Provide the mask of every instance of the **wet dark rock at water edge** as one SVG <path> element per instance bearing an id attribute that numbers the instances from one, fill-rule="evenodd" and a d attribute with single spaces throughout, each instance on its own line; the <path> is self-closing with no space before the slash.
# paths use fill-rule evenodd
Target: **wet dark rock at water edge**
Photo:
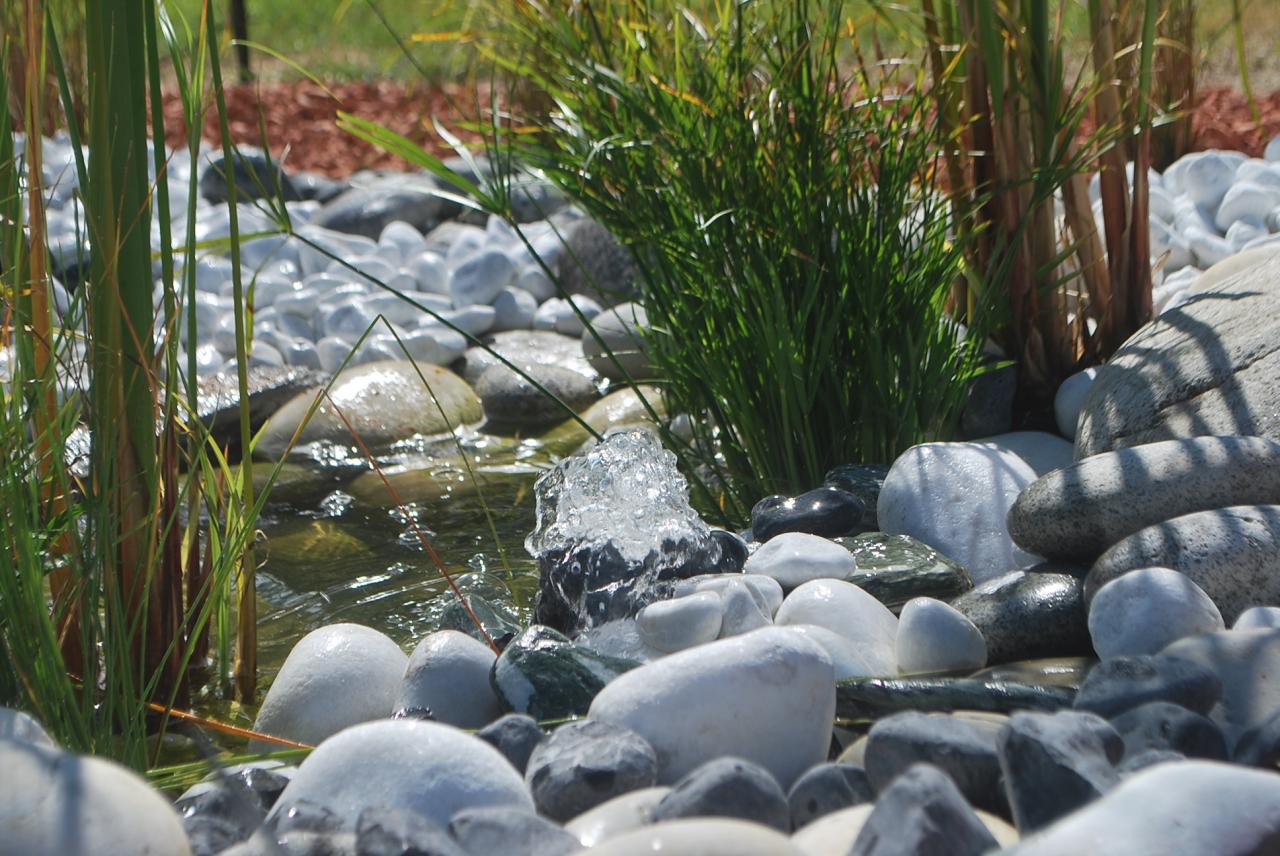
<path id="1" fill-rule="evenodd" d="M 1038 686 L 1060 686 L 1078 690 L 1096 665 L 1096 660 L 1089 657 L 1051 657 L 1020 661 L 1014 661 L 986 668 L 969 676 L 976 679 L 1003 682 L 1023 683 Z"/>
<path id="2" fill-rule="evenodd" d="M 789 532 L 799 532 L 828 537 L 833 537 L 853 534 L 857 531 L 865 515 L 865 504 L 858 496 L 838 488 L 823 486 L 794 497 L 775 495 L 763 498 L 753 507 L 751 515 L 752 531 L 756 540 L 766 542 L 777 535 Z"/>
<path id="3" fill-rule="evenodd" d="M 262 764 L 216 773 L 219 778 L 195 785 L 180 796 L 173 806 L 180 814 L 194 855 L 216 854 L 237 843 L 248 839 L 260 825 L 288 782 L 292 771 L 278 771 L 268 768 L 280 762 L 266 762 Z"/>
<path id="4" fill-rule="evenodd" d="M 855 720 L 875 720 L 894 713 L 910 710 L 931 711 L 971 710 L 1005 713 L 1017 710 L 1055 710 L 1070 706 L 1076 691 L 1068 687 L 958 678 L 855 678 L 837 682 L 837 717 Z"/>
<path id="5" fill-rule="evenodd" d="M 495 663 L 491 677 L 493 687 L 504 707 L 514 712 L 528 714 L 539 721 L 585 714 L 596 694 L 612 679 L 638 665 L 633 662 L 605 656 L 572 643 L 568 638 L 548 627 L 533 625 L 510 643 Z"/>
<path id="6" fill-rule="evenodd" d="M 846 464 L 835 467 L 827 473 L 824 479 L 824 485 L 840 489 L 857 496 L 864 504 L 864 515 L 860 525 L 863 530 L 874 531 L 879 528 L 876 511 L 879 494 L 889 470 L 889 465 L 869 464 Z"/>
<path id="7" fill-rule="evenodd" d="M 257 365 L 248 368 L 248 397 L 251 432 L 256 432 L 274 413 L 295 396 L 324 382 L 326 375 L 310 369 L 293 367 L 274 367 Z M 199 380 L 197 387 L 197 411 L 201 420 L 209 430 L 212 440 L 222 446 L 230 445 L 238 450 L 240 438 L 240 395 L 238 379 L 232 374 L 219 373 Z"/>
<path id="8" fill-rule="evenodd" d="M 845 580 L 863 589 L 891 608 L 897 608 L 914 598 L 924 596 L 947 601 L 970 590 L 974 585 L 965 569 L 929 546 L 907 535 L 891 535 L 880 532 L 871 532 L 852 537 L 841 537 L 833 540 L 853 553 L 858 569 Z"/>
<path id="9" fill-rule="evenodd" d="M 484 632 L 479 629 L 460 601 L 450 593 L 437 615 L 436 626 L 440 629 L 458 630 L 484 642 L 486 634 L 500 649 L 506 647 L 523 629 L 510 607 L 499 607 L 488 599 L 478 594 L 467 594 L 467 601 L 473 613 L 479 620 Z"/>
<path id="10" fill-rule="evenodd" d="M 988 662 L 993 665 L 1010 661 L 1053 656 L 1088 655 L 1093 651 L 1088 633 L 1082 581 L 1073 576 L 1017 571 L 991 580 L 954 599 L 951 605 L 971 620 L 983 634 L 988 646 Z"/>

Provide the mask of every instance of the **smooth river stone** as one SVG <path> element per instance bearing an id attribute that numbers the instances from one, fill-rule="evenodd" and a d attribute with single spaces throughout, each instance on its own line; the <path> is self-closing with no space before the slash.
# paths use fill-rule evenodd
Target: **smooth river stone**
<path id="1" fill-rule="evenodd" d="M 1242 733 L 1263 723 L 1280 708 L 1280 630 L 1231 630 L 1185 638 L 1170 645 L 1161 652 L 1166 657 L 1188 660 L 1214 671 L 1222 682 L 1221 702 L 1209 711 L 1209 717 L 1222 726 L 1229 743 L 1234 743 Z"/>
<path id="2" fill-rule="evenodd" d="M 1247 608 L 1238 616 L 1231 629 L 1240 630 L 1273 629 L 1280 628 L 1280 607 L 1264 607 L 1260 606 Z"/>
<path id="3" fill-rule="evenodd" d="M 880 795 L 852 848 L 848 852 L 849 856 L 907 856 L 911 854 L 948 854 L 952 856 L 978 856 L 998 848 L 996 840 L 982 823 L 950 777 L 936 767 L 928 764 L 916 764 L 893 781 Z"/>
<path id="4" fill-rule="evenodd" d="M 774 578 L 787 592 L 813 579 L 844 579 L 857 570 L 855 558 L 847 549 L 826 538 L 800 532 L 787 532 L 774 537 L 750 555 L 743 567 L 745 573 L 757 574 Z"/>
<path id="5" fill-rule="evenodd" d="M 951 605 L 973 622 L 986 640 L 988 663 L 995 664 L 1044 657 L 1055 657 L 1091 654 L 1092 649 L 1088 634 L 1082 581 L 1069 575 L 1016 571 L 983 583 L 952 601 Z"/>
<path id="6" fill-rule="evenodd" d="M 965 569 L 926 544 L 908 535 L 892 535 L 881 532 L 868 532 L 854 537 L 833 539 L 852 553 L 858 568 L 844 579 L 861 588 L 893 610 L 914 598 L 923 596 L 949 600 L 973 588 L 973 582 Z"/>
<path id="7" fill-rule="evenodd" d="M 875 656 L 887 665 L 896 664 L 895 648 L 899 620 L 882 604 L 857 586 L 838 580 L 817 580 L 803 584 L 787 596 L 774 618 L 776 625 L 809 624 L 825 628 L 850 640 L 867 650 L 867 656 Z"/>
<path id="8" fill-rule="evenodd" d="M 978 628 L 964 615 L 947 604 L 932 598 L 916 598 L 907 603 L 900 614 L 896 645 L 896 653 L 899 673 L 906 674 L 971 671 L 984 667 L 987 659 L 987 644 Z"/>
<path id="9" fill-rule="evenodd" d="M 677 581 L 674 586 L 674 596 L 681 597 L 696 592 L 709 591 L 720 592 L 736 583 L 745 584 L 752 593 L 761 609 L 771 618 L 780 606 L 785 596 L 782 587 L 775 578 L 749 573 L 739 574 L 704 574 Z"/>
<path id="10" fill-rule="evenodd" d="M 409 812 L 443 827 L 461 809 L 492 806 L 534 811 L 534 803 L 520 775 L 492 745 L 452 726 L 409 719 L 365 723 L 345 730 L 323 743 L 304 760 L 268 816 L 268 824 L 308 805 L 330 811 L 341 828 L 352 831 L 361 812 L 372 803 L 385 810 Z"/>
<path id="11" fill-rule="evenodd" d="M 646 310 L 641 304 L 628 302 L 604 311 L 592 318 L 588 329 L 584 329 L 581 339 L 583 354 L 591 366 L 601 375 L 615 381 L 631 380 L 636 381 L 653 379 L 655 372 L 648 359 L 648 345 L 645 340 L 649 326 Z"/>
<path id="12" fill-rule="evenodd" d="M 1143 528 L 1181 515 L 1231 506 L 1280 502 L 1280 443 L 1257 437 L 1221 436 L 1169 440 L 1098 454 L 1039 478 L 1022 492 L 1008 514 L 1008 529 L 1015 542 L 1028 551 L 1050 559 L 1091 563 L 1113 544 Z"/>
<path id="13" fill-rule="evenodd" d="M 978 439 L 974 442 L 1011 452 L 1024 460 L 1035 472 L 1038 477 L 1073 463 L 1073 449 L 1071 444 L 1057 435 L 1038 431 L 1016 431 Z"/>
<path id="14" fill-rule="evenodd" d="M 837 811 L 819 818 L 795 832 L 791 841 L 800 848 L 806 856 L 846 856 L 849 852 L 874 808 L 874 804 L 866 803 Z M 1001 818 L 980 810 L 974 810 L 976 814 L 1001 847 L 1012 847 L 1019 839 L 1017 831 Z"/>
<path id="15" fill-rule="evenodd" d="M 1099 371 L 1099 367 L 1090 367 L 1074 374 L 1065 379 L 1059 387 L 1055 395 L 1054 402 L 1055 421 L 1060 433 L 1069 440 L 1074 441 L 1081 409 L 1085 399 Z"/>
<path id="16" fill-rule="evenodd" d="M 1050 685 L 1036 685 L 1011 681 L 940 677 L 913 677 L 909 678 L 863 678 L 841 681 L 837 687 L 837 711 L 840 717 L 855 720 L 876 720 L 893 713 L 911 710 L 940 712 L 958 710 L 1006 713 L 1016 710 L 1054 710 L 1070 706 L 1076 691 L 1069 687 Z"/>
<path id="17" fill-rule="evenodd" d="M 1113 449 L 1180 437 L 1210 435 L 1256 435 L 1280 442 L 1280 385 L 1274 382 L 1280 374 L 1280 287 L 1280 253 L 1260 248 L 1237 254 L 1222 264 L 1237 272 L 1223 279 L 1212 269 L 1185 292 L 1186 300 L 1137 331 L 1112 357 L 1101 370 L 1083 405 L 1076 442 L 1077 459 Z"/>
<path id="18" fill-rule="evenodd" d="M 1085 581 L 1085 595 L 1089 600 L 1104 585 L 1129 570 L 1146 567 L 1167 567 L 1186 575 L 1211 597 L 1227 623 L 1231 623 L 1246 608 L 1256 605 L 1280 604 L 1280 505 L 1234 506 L 1184 515 L 1138 531 L 1112 546 L 1096 561 Z"/>
<path id="19" fill-rule="evenodd" d="M 752 532 L 757 541 L 766 542 L 783 533 L 805 533 L 832 538 L 857 532 L 866 513 L 863 501 L 852 493 L 830 486 L 823 486 L 794 497 L 775 495 L 763 498 L 753 507 L 751 516 Z"/>
<path id="20" fill-rule="evenodd" d="M 597 393 L 592 380 L 573 370 L 555 365 L 537 366 L 526 371 L 527 377 L 503 365 L 495 365 L 485 370 L 475 383 L 475 390 L 480 399 L 489 423 L 526 428 L 546 427 L 570 418 L 597 398 Z"/>
<path id="21" fill-rule="evenodd" d="M 672 821 L 643 827 L 606 840 L 587 851 L 579 851 L 575 856 L 646 856 L 653 853 L 696 854 L 700 856 L 805 856 L 804 852 L 795 847 L 786 836 L 760 824 L 740 820 L 717 818 L 697 818 Z"/>
<path id="22" fill-rule="evenodd" d="M 847 464 L 835 467 L 827 473 L 824 479 L 824 485 L 841 489 L 858 497 L 864 504 L 864 513 L 859 528 L 872 531 L 880 529 L 876 511 L 879 494 L 889 470 L 888 465 L 872 464 Z"/>
<path id="23" fill-rule="evenodd" d="M 346 369 L 331 386 L 327 397 L 298 435 L 298 446 L 317 441 L 330 441 L 342 445 L 355 445 L 352 430 L 370 447 L 378 447 L 419 434 L 428 435 L 439 434 L 466 424 L 479 421 L 483 414 L 479 398 L 461 378 L 444 368 L 424 364 L 416 367 L 408 361 L 380 361 Z M 257 454 L 279 459 L 288 450 L 289 444 L 316 398 L 316 391 L 307 391 L 293 398 L 269 419 L 255 448 Z M 346 417 L 347 422 L 338 416 L 334 406 Z"/>
<path id="24" fill-rule="evenodd" d="M 997 738 L 1007 719 L 999 716 L 986 720 L 967 715 L 906 711 L 877 721 L 868 732 L 864 760 L 867 775 L 875 791 L 882 792 L 901 774 L 918 762 L 934 765 L 950 776 L 966 799 L 976 807 L 1001 814 L 1008 814 L 1008 804 L 1003 787 L 997 749 Z"/>
<path id="25" fill-rule="evenodd" d="M 706 761 L 730 754 L 762 765 L 787 789 L 805 769 L 826 759 L 835 711 L 835 679 L 831 660 L 818 644 L 784 628 L 768 628 L 690 649 L 639 667 L 613 681 L 594 698 L 588 717 L 629 727 L 647 739 L 657 752 L 660 784 L 671 784 Z"/>
<path id="26" fill-rule="evenodd" d="M 1260 856 L 1273 852 L 1280 837 L 1280 777 L 1271 771 L 1259 771 L 1211 761 L 1188 761 L 1157 765 L 1134 774 L 1099 799 L 1007 851 L 1010 856 L 1078 856 L 1089 853 L 1101 855 L 1174 854 L 1181 856 Z"/>
<path id="27" fill-rule="evenodd" d="M 480 728 L 498 718 L 502 712 L 489 680 L 490 671 L 496 659 L 494 652 L 485 644 L 458 630 L 442 630 L 430 634 L 418 643 L 411 655 L 395 705 L 397 711 L 429 711 L 435 721 L 464 728 Z"/>
<path id="28" fill-rule="evenodd" d="M 1037 561 L 1035 556 L 1016 546 L 1005 527 L 1007 514 L 1020 492 L 1038 476 L 1028 463 L 1014 453 L 982 443 L 928 443 L 909 448 L 893 464 L 879 496 L 877 514 L 883 532 L 910 535 L 924 542 L 965 567 L 976 584 Z"/>
<path id="29" fill-rule="evenodd" d="M 1101 587 L 1089 606 L 1088 625 L 1094 648 L 1100 658 L 1155 654 L 1172 642 L 1185 637 L 1225 629 L 1221 614 L 1208 595 L 1186 576 L 1166 568 L 1147 568 L 1129 571 Z"/>
<path id="30" fill-rule="evenodd" d="M 71 754 L 52 747 L 16 740 L 0 740 L 0 850 L 6 854 L 57 854 L 63 856 L 123 856 L 143 853 L 152 856 L 189 856 L 191 850 L 180 819 L 168 800 L 136 773 L 108 759 Z"/>
<path id="31" fill-rule="evenodd" d="M 674 652 L 716 639 L 720 632 L 723 615 L 721 598 L 715 591 L 703 591 L 669 600 L 657 601 L 641 609 L 636 618 L 641 637 L 648 645 L 666 652 Z"/>
<path id="32" fill-rule="evenodd" d="M 321 627 L 309 633 L 297 642 L 277 674 L 255 719 L 253 731 L 311 744 L 317 744 L 349 726 L 370 720 L 386 718 L 392 714 L 409 659 L 391 639 L 379 631 L 358 624 L 340 623 Z M 279 746 L 263 741 L 250 741 L 250 751 L 271 751 Z"/>
<path id="33" fill-rule="evenodd" d="M 579 839 L 584 847 L 590 847 L 628 831 L 651 824 L 654 808 L 672 789 L 667 786 L 655 786 L 635 790 L 612 799 L 581 814 L 564 824 L 564 828 Z"/>
<path id="34" fill-rule="evenodd" d="M 633 730 L 597 720 L 582 720 L 562 725 L 536 746 L 528 762 L 525 777 L 539 814 L 558 822 L 564 822 L 627 792 L 653 786 L 657 770 L 657 761 L 653 748 Z"/>

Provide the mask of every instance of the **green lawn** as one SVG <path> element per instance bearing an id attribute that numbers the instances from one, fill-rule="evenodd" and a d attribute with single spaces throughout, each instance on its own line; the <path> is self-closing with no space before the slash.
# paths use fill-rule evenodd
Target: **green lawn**
<path id="1" fill-rule="evenodd" d="M 414 34 L 446 34 L 465 30 L 469 23 L 469 0 L 248 0 L 251 39 L 268 46 L 323 78 L 340 80 L 411 79 L 419 74 L 397 44 L 396 35 L 407 45 L 414 59 L 432 76 L 450 79 L 461 76 L 474 53 L 456 40 L 413 41 Z M 1280 87 L 1280 3 L 1275 0 L 1242 0 L 1247 54 L 1256 89 L 1265 92 Z M 1196 5 L 1202 80 L 1213 83 L 1239 81 L 1231 21 L 1232 0 L 1201 0 Z M 1067 33 L 1087 33 L 1086 0 L 1065 0 L 1063 23 Z M 264 79 L 288 79 L 298 76 L 290 67 L 260 54 L 254 59 Z M 876 17 L 869 12 L 874 4 L 883 8 L 897 5 L 883 0 L 859 0 L 850 6 L 861 31 Z M 186 15 L 197 14 L 202 0 L 169 0 Z M 878 31 L 882 44 L 891 49 L 898 42 L 890 28 L 879 26 Z M 214 0 L 219 14 L 225 18 L 230 7 L 229 0 Z M 907 0 L 900 6 L 916 10 L 918 3 Z M 691 6 L 703 5 L 708 0 L 685 0 Z"/>

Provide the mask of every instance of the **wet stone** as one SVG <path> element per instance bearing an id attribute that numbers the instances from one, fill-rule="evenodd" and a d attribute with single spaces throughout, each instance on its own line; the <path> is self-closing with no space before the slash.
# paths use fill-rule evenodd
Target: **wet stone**
<path id="1" fill-rule="evenodd" d="M 968 678 L 854 678 L 837 683 L 837 716 L 854 720 L 876 720 L 897 712 L 914 710 L 932 712 L 967 710 L 1006 713 L 1017 710 L 1036 710 L 1051 711 L 1070 706 L 1076 691 L 1071 687 Z"/>
<path id="2" fill-rule="evenodd" d="M 828 537 L 848 535 L 857 532 L 865 515 L 865 503 L 855 495 L 835 487 L 823 486 L 794 497 L 775 495 L 763 498 L 753 507 L 751 518 L 753 534 L 758 541 L 765 542 L 782 533 L 797 532 Z"/>
<path id="3" fill-rule="evenodd" d="M 987 642 L 988 663 L 995 664 L 1038 657 L 1088 655 L 1092 649 L 1087 627 L 1082 581 L 1072 576 L 1016 571 L 988 581 L 952 601 L 951 605 L 973 622 Z"/>
<path id="4" fill-rule="evenodd" d="M 495 663 L 491 677 L 494 689 L 503 705 L 514 712 L 528 714 L 538 720 L 554 719 L 585 714 L 596 694 L 615 677 L 635 667 L 637 663 L 604 656 L 572 643 L 568 638 L 550 628 L 535 624 L 510 643 Z"/>
<path id="5" fill-rule="evenodd" d="M 1096 663 L 1093 657 L 1053 657 L 1011 662 L 987 668 L 973 674 L 971 678 L 999 682 L 1008 682 L 1042 686 L 1058 686 L 1077 690 Z"/>
<path id="6" fill-rule="evenodd" d="M 908 535 L 892 535 L 880 532 L 870 532 L 851 537 L 833 539 L 853 554 L 858 568 L 845 580 L 860 587 L 892 609 L 900 607 L 913 598 L 924 596 L 947 601 L 970 590 L 974 585 L 965 569 L 926 544 Z"/>
<path id="7" fill-rule="evenodd" d="M 482 595 L 468 594 L 467 599 L 472 611 L 479 620 L 484 632 L 478 628 L 466 609 L 452 592 L 446 592 L 434 625 L 443 630 L 448 629 L 461 631 L 480 641 L 485 642 L 485 632 L 501 648 L 506 647 L 523 629 L 513 611 L 504 606 L 498 606 Z"/>
<path id="8" fill-rule="evenodd" d="M 876 513 L 878 497 L 889 469 L 888 465 L 866 464 L 847 464 L 835 467 L 827 473 L 824 479 L 824 485 L 846 491 L 858 497 L 864 503 L 864 513 L 859 527 L 872 532 L 879 528 Z"/>

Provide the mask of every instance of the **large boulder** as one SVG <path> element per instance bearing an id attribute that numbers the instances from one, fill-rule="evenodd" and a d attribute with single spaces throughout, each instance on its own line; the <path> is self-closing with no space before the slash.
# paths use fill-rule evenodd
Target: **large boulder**
<path id="1" fill-rule="evenodd" d="M 1181 437 L 1209 435 L 1257 435 L 1280 441 L 1280 296 L 1280 252 L 1261 248 L 1240 254 L 1207 271 L 1186 293 L 1184 303 L 1165 312 L 1132 336 L 1112 357 L 1091 387 L 1082 408 L 1076 439 L 1076 457 L 1082 458 L 1116 448 Z"/>

